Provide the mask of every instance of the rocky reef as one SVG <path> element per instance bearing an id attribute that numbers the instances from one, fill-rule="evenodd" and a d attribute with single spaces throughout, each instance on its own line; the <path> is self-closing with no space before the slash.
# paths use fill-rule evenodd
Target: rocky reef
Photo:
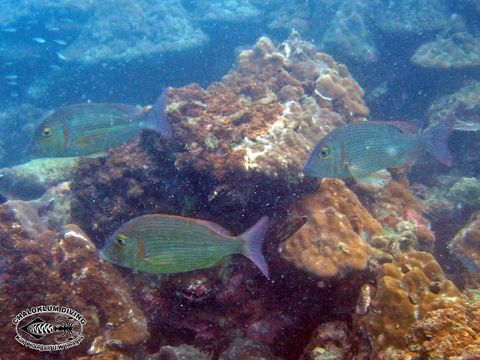
<path id="1" fill-rule="evenodd" d="M 478 349 L 478 337 L 477 330 L 480 325 L 474 314 L 478 311 L 478 304 L 468 304 L 465 298 L 453 283 L 446 278 L 442 270 L 431 254 L 422 252 L 411 252 L 401 256 L 392 263 L 384 264 L 377 278 L 376 295 L 372 298 L 367 314 L 359 318 L 360 326 L 368 335 L 376 356 L 390 359 L 406 357 L 413 359 L 430 358 L 438 356 L 464 356 L 474 354 Z M 450 344 L 446 347 L 433 345 L 432 339 L 442 344 Z"/>
<path id="2" fill-rule="evenodd" d="M 429 126 L 432 126 L 438 123 L 443 119 L 452 115 L 456 117 L 455 130 L 472 131 L 476 131 L 480 130 L 480 81 L 472 81 L 451 94 L 442 97 L 434 101 L 430 106 L 427 113 Z"/>
<path id="3" fill-rule="evenodd" d="M 468 33 L 464 32 L 456 32 L 446 37 L 439 36 L 433 41 L 425 44 L 419 47 L 414 54 L 411 59 L 414 63 L 425 67 L 446 69 L 453 68 L 462 68 L 480 66 L 480 50 L 479 52 L 480 39 L 475 37 Z"/>
<path id="4" fill-rule="evenodd" d="M 444 272 L 432 253 L 441 248 L 424 213 L 432 203 L 420 185 L 412 186 L 405 175 L 407 168 L 388 171 L 383 186 L 364 186 L 335 179 L 313 179 L 302 176 L 302 165 L 319 139 L 338 126 L 365 120 L 369 111 L 363 100 L 364 92 L 345 67 L 295 33 L 280 45 L 263 36 L 253 47 L 240 52 L 234 68 L 219 81 L 205 88 L 195 84 L 168 90 L 167 118 L 174 128 L 173 139 L 165 139 L 148 129 L 132 142 L 109 151 L 107 157 L 67 160 L 67 166 L 50 166 L 42 160 L 9 170 L 11 179 L 33 178 L 43 186 L 39 200 L 11 200 L 0 206 L 0 297 L 6 305 L 0 308 L 0 327 L 8 330 L 0 334 L 2 359 L 28 358 L 34 353 L 16 343 L 11 318 L 26 307 L 46 303 L 59 303 L 81 312 L 86 317 L 85 338 L 78 348 L 58 355 L 79 360 L 86 356 L 96 359 L 353 359 L 422 359 L 442 356 L 469 356 L 479 350 L 479 306 L 472 294 L 468 300 Z M 212 220 L 239 235 L 265 214 L 270 224 L 263 250 L 272 274 L 268 280 L 246 259 L 236 255 L 209 269 L 159 276 L 133 272 L 101 260 L 97 250 L 119 225 L 134 217 L 151 213 L 164 213 Z M 476 264 L 478 212 L 453 240 L 451 249 Z M 473 198 L 477 183 L 467 180 L 449 183 L 450 201 Z M 17 301 L 6 301 L 5 294 L 19 294 Z"/>
<path id="5" fill-rule="evenodd" d="M 83 314 L 87 321 L 84 330 L 85 340 L 68 354 L 72 358 L 87 354 L 94 355 L 102 352 L 106 357 L 109 352 L 114 353 L 119 348 L 125 351 L 132 350 L 148 338 L 146 319 L 142 311 L 133 301 L 127 286 L 118 272 L 111 264 L 99 262 L 98 251 L 87 235 L 74 225 L 66 226 L 63 234 L 46 231 L 31 238 L 17 221 L 14 214 L 3 205 L 0 209 L 0 251 L 1 263 L 0 288 L 2 306 L 0 312 L 0 322 L 4 330 L 0 333 L 0 340 L 2 344 L 1 355 L 8 359 L 23 359 L 32 358 L 37 354 L 15 341 L 15 328 L 11 326 L 11 321 L 17 313 L 40 304 L 58 304 L 72 308 Z M 7 297 L 15 293 L 15 301 Z"/>
<path id="6" fill-rule="evenodd" d="M 102 239 L 121 223 L 134 216 L 149 212 L 181 213 L 225 221 L 234 229 L 241 230 L 245 223 L 253 222 L 262 214 L 272 214 L 276 209 L 283 213 L 295 197 L 315 183 L 299 176 L 308 155 L 318 140 L 337 126 L 350 122 L 363 120 L 369 112 L 362 99 L 363 91 L 351 76 L 345 66 L 337 64 L 330 56 L 317 52 L 313 46 L 294 35 L 289 41 L 276 46 L 267 38 L 260 39 L 254 47 L 239 54 L 236 68 L 226 75 L 221 82 L 212 84 L 205 90 L 195 85 L 170 90 L 167 116 L 174 129 L 174 140 L 167 143 L 150 132 L 143 135 L 138 143 L 114 150 L 107 159 L 82 159 L 72 188 L 76 198 L 73 207 L 74 218 L 83 228 Z M 91 204 L 102 198 L 102 203 L 92 208 Z"/>
<path id="7" fill-rule="evenodd" d="M 281 245 L 280 252 L 286 260 L 294 263 L 296 267 L 312 273 L 321 278 L 342 277 L 349 271 L 366 270 L 368 261 L 375 251 L 368 244 L 366 240 L 382 233 L 382 227 L 368 212 L 361 204 L 356 195 L 344 185 L 341 180 L 333 179 L 325 179 L 316 193 L 310 194 L 297 204 L 302 215 L 308 218 L 306 224 L 290 238 Z"/>

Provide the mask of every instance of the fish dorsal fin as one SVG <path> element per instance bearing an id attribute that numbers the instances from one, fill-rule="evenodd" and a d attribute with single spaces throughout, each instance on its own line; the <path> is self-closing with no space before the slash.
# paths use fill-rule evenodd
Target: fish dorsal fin
<path id="1" fill-rule="evenodd" d="M 200 219 L 196 219 L 195 221 L 208 227 L 214 231 L 220 234 L 228 236 L 232 236 L 232 234 L 229 230 L 214 222 L 206 220 Z"/>
<path id="2" fill-rule="evenodd" d="M 390 125 L 395 127 L 402 131 L 403 133 L 411 135 L 414 135 L 419 133 L 419 128 L 415 125 L 411 123 L 403 121 L 396 120 L 394 121 L 378 121 L 375 120 L 371 121 L 367 121 L 370 123 L 374 123 Z"/>

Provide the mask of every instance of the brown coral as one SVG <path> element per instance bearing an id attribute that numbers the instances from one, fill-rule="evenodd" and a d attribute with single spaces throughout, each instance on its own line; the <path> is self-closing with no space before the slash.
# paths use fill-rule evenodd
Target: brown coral
<path id="1" fill-rule="evenodd" d="M 411 352 L 416 353 L 416 358 L 421 359 L 439 359 L 443 358 L 454 359 L 477 359 L 480 353 L 480 305 L 477 303 L 471 303 L 467 305 L 463 305 L 459 303 L 454 303 L 451 307 L 434 310 L 426 314 L 425 318 L 415 324 L 411 329 L 408 337 L 409 349 Z"/>
<path id="2" fill-rule="evenodd" d="M 0 257 L 2 264 L 2 272 L 0 276 L 0 324 L 3 329 L 0 333 L 1 355 L 7 358 L 32 358 L 32 352 L 15 341 L 15 329 L 11 324 L 12 318 L 18 313 L 33 306 L 44 305 L 57 305 L 66 306 L 80 312 L 87 320 L 84 330 L 85 338 L 79 346 L 69 350 L 68 356 L 72 358 L 86 353 L 95 354 L 103 354 L 113 346 L 131 350 L 148 338 L 145 316 L 139 308 L 134 304 L 124 283 L 115 269 L 109 264 L 100 262 L 96 248 L 87 236 L 76 226 L 68 226 L 63 237 L 48 230 L 35 239 L 29 238 L 14 217 L 13 213 L 5 207 L 0 207 Z"/>
<path id="3" fill-rule="evenodd" d="M 466 303 L 464 297 L 451 281 L 447 280 L 442 270 L 431 254 L 423 252 L 411 252 L 402 255 L 392 263 L 384 264 L 382 269 L 378 276 L 376 295 L 370 305 L 368 314 L 361 319 L 361 325 L 367 332 L 373 347 L 377 351 L 384 351 L 390 347 L 401 350 L 406 349 L 410 343 L 408 335 L 411 328 L 427 318 L 432 311 L 443 309 L 447 311 L 456 305 L 463 307 Z"/>
<path id="4" fill-rule="evenodd" d="M 282 255 L 286 260 L 294 263 L 296 267 L 315 274 L 321 277 L 331 277 L 342 275 L 347 271 L 365 269 L 373 250 L 363 239 L 382 232 L 380 224 L 374 219 L 361 204 L 355 194 L 349 190 L 341 180 L 333 179 L 325 179 L 320 187 L 319 191 L 306 197 L 299 205 L 301 212 L 308 216 L 308 221 L 301 229 L 285 242 L 281 244 L 280 251 Z"/>
<path id="5" fill-rule="evenodd" d="M 283 173 L 298 174 L 302 169 L 304 162 L 316 142 L 334 128 L 348 122 L 361 119 L 369 112 L 362 100 L 363 92 L 344 66 L 338 64 L 328 55 L 316 52 L 310 44 L 295 37 L 277 47 L 268 38 L 261 38 L 252 49 L 243 51 L 238 57 L 237 68 L 222 78 L 222 82 L 213 84 L 206 90 L 193 86 L 171 90 L 172 100 L 168 108 L 169 118 L 176 130 L 176 139 L 187 151 L 176 154 L 176 166 L 180 169 L 191 166 L 203 171 L 210 170 L 217 179 L 222 179 L 234 169 L 254 170 L 274 176 Z"/>
<path id="6" fill-rule="evenodd" d="M 375 204 L 373 208 L 373 214 L 378 221 L 389 230 L 391 236 L 386 241 L 385 247 L 379 246 L 393 255 L 397 255 L 402 252 L 413 250 L 432 250 L 435 238 L 433 233 L 430 229 L 430 222 L 422 214 L 426 209 L 425 205 L 409 190 L 408 181 L 403 175 L 396 174 L 397 181 L 395 180 L 389 181 L 385 188 L 375 196 Z"/>
<path id="7" fill-rule="evenodd" d="M 229 228 L 243 230 L 247 224 L 263 215 L 285 210 L 298 195 L 311 188 L 315 180 L 300 177 L 305 162 L 318 140 L 335 128 L 351 121 L 360 121 L 365 116 L 338 99 L 326 100 L 314 94 L 318 77 L 326 71 L 337 72 L 343 83 L 355 92 L 357 101 L 362 102 L 362 92 L 348 73 L 329 56 L 317 52 L 313 45 L 294 37 L 277 46 L 266 38 L 261 38 L 254 47 L 239 54 L 236 67 L 219 81 L 204 89 L 196 85 L 170 90 L 168 96 L 167 116 L 174 129 L 174 138 L 169 142 L 153 133 L 145 131 L 138 142 L 113 150 L 107 159 L 86 159 L 81 161 L 73 184 L 76 201 L 72 204 L 73 220 L 100 242 L 123 222 L 135 216 L 153 212 L 171 213 L 212 219 L 222 217 Z"/>

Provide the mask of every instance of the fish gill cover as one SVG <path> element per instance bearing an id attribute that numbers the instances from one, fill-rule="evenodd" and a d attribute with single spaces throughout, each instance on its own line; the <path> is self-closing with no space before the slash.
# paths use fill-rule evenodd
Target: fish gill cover
<path id="1" fill-rule="evenodd" d="M 52 1 L 0 1 L 0 166 L 0 359 L 86 358 L 163 359 L 474 359 L 480 356 L 480 97 L 479 0 L 396 1 L 190 0 Z M 47 355 L 19 344 L 12 319 L 29 308 L 56 304 L 75 310 L 86 319 L 80 345 Z M 324 159 L 333 158 L 338 171 L 327 173 Z M 306 166 L 309 158 L 321 168 L 311 174 Z"/>

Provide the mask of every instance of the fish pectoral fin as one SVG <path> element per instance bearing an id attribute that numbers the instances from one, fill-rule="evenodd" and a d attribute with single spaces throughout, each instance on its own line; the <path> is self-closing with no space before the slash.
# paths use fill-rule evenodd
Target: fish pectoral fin
<path id="1" fill-rule="evenodd" d="M 388 182 L 391 178 L 390 174 L 387 170 L 383 169 L 383 170 L 378 171 L 365 176 L 359 177 L 360 178 L 355 178 L 355 180 L 360 187 L 376 187 L 383 188 Z"/>
<path id="2" fill-rule="evenodd" d="M 91 159 L 94 159 L 102 157 L 106 157 L 108 154 L 108 153 L 104 151 L 99 151 L 101 152 L 97 152 L 84 156 Z"/>
<path id="3" fill-rule="evenodd" d="M 357 182 L 365 176 L 362 172 L 358 167 L 353 166 L 347 162 L 345 162 L 345 167 L 352 178 Z"/>

